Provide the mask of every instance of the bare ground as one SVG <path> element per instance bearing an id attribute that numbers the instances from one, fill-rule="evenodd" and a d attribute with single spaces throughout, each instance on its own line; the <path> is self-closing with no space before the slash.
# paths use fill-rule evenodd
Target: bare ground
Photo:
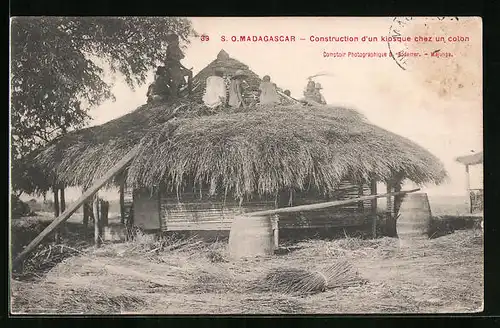
<path id="1" fill-rule="evenodd" d="M 480 229 L 460 230 L 439 238 L 404 244 L 393 238 L 370 240 L 347 238 L 328 241 L 310 240 L 282 249 L 282 255 L 234 262 L 228 261 L 224 242 L 207 244 L 200 241 L 176 242 L 161 245 L 146 238 L 130 243 L 112 244 L 96 249 L 90 247 L 82 250 L 81 254 L 65 259 L 37 281 L 23 281 L 11 280 L 12 313 L 59 313 L 100 314 L 123 313 L 157 314 L 292 314 L 371 313 L 457 313 L 482 311 L 483 297 L 483 235 Z M 367 282 L 353 287 L 328 289 L 324 292 L 307 296 L 260 292 L 249 292 L 247 288 L 257 285 L 269 268 L 288 267 L 318 270 L 340 259 L 347 259 Z"/>

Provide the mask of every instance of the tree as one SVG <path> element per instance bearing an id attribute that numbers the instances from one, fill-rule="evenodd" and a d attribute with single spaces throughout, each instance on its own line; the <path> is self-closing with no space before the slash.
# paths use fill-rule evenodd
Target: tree
<path id="1" fill-rule="evenodd" d="M 22 171 L 12 174 L 19 179 L 28 177 L 26 164 L 20 166 L 20 160 L 35 149 L 40 147 L 57 137 L 73 129 L 82 127 L 89 121 L 88 111 L 106 100 L 115 98 L 111 91 L 112 83 L 106 81 L 106 68 L 113 74 L 122 74 L 131 89 L 145 83 L 148 72 L 164 59 L 167 44 L 165 38 L 169 31 L 175 31 L 185 44 L 189 43 L 189 37 L 197 35 L 188 19 L 180 18 L 152 18 L 132 17 L 123 18 L 87 17 L 71 18 L 49 17 L 24 17 L 11 20 L 11 154 L 13 170 Z M 15 188 L 32 189 L 34 182 L 21 182 L 13 184 Z"/>

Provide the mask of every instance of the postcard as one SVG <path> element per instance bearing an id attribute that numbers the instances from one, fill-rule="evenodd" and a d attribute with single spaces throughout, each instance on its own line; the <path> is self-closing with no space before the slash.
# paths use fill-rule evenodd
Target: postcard
<path id="1" fill-rule="evenodd" d="M 483 311 L 484 285 L 483 207 L 482 44 L 481 17 L 12 17 L 10 31 L 10 257 L 10 315 L 103 314 L 203 314 L 207 315 L 384 314 L 475 313 Z"/>

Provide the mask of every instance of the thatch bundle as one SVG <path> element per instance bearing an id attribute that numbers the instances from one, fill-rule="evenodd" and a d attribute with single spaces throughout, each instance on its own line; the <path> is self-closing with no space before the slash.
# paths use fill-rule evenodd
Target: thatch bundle
<path id="1" fill-rule="evenodd" d="M 358 275 L 349 262 L 345 261 L 340 261 L 332 265 L 321 271 L 313 271 L 296 268 L 274 268 L 260 281 L 255 283 L 253 290 L 258 291 L 271 292 L 294 293 L 305 294 L 323 292 L 329 288 L 349 287 L 354 285 L 358 285 L 365 282 Z"/>
<path id="2" fill-rule="evenodd" d="M 364 183 L 373 178 L 382 181 L 396 177 L 419 183 L 440 183 L 447 176 L 442 163 L 426 150 L 407 139 L 370 124 L 355 110 L 340 107 L 289 105 L 266 106 L 254 105 L 240 110 L 228 109 L 214 112 L 205 107 L 201 101 L 205 80 L 215 67 L 224 67 L 228 73 L 241 69 L 248 71 L 248 81 L 253 91 L 260 81 L 257 75 L 248 70 L 247 66 L 221 52 L 218 58 L 197 74 L 192 81 L 195 88 L 192 96 L 171 103 L 145 105 L 126 115 L 102 125 L 73 132 L 43 148 L 35 158 L 37 168 L 69 186 L 89 186 L 136 145 L 140 145 L 140 152 L 126 170 L 111 183 L 126 177 L 128 187 L 148 187 L 162 183 L 177 191 L 194 185 L 208 187 L 211 194 L 230 194 L 239 199 L 258 194 L 275 195 L 282 190 L 291 188 L 302 190 L 312 187 L 325 194 L 333 191 L 341 180 L 348 179 L 356 183 Z M 172 119 L 174 110 L 177 116 Z"/>

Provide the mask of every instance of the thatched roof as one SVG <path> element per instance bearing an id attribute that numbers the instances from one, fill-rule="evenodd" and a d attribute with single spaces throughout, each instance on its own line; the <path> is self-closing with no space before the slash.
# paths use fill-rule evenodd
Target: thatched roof
<path id="1" fill-rule="evenodd" d="M 473 154 L 457 157 L 456 160 L 458 162 L 465 165 L 475 165 L 483 163 L 483 153 L 481 150 L 481 152 Z"/>
<path id="2" fill-rule="evenodd" d="M 211 112 L 201 103 L 203 86 L 193 96 L 171 103 L 156 105 L 145 105 L 126 115 L 102 125 L 73 132 L 47 146 L 37 157 L 37 164 L 47 172 L 52 171 L 59 180 L 69 185 L 89 186 L 94 180 L 100 177 L 136 145 L 140 145 L 140 151 L 126 171 L 127 184 L 132 187 L 148 187 L 162 182 L 175 189 L 194 183 L 208 185 L 212 194 L 222 192 L 238 197 L 260 194 L 274 195 L 281 190 L 290 188 L 303 189 L 314 187 L 323 192 L 333 191 L 339 182 L 345 178 L 358 182 L 365 182 L 373 177 L 381 181 L 390 180 L 396 177 L 408 179 L 418 184 L 431 183 L 440 184 L 447 176 L 442 163 L 431 153 L 407 139 L 370 124 L 362 115 L 352 109 L 324 106 L 305 107 L 301 105 L 251 106 L 246 109 Z M 258 85 L 260 79 L 239 62 L 227 56 L 213 62 L 194 77 L 195 83 L 202 85 L 215 65 L 221 65 L 232 70 L 245 69 L 249 72 L 249 85 Z M 166 120 L 176 108 L 179 113 L 175 119 Z"/>

